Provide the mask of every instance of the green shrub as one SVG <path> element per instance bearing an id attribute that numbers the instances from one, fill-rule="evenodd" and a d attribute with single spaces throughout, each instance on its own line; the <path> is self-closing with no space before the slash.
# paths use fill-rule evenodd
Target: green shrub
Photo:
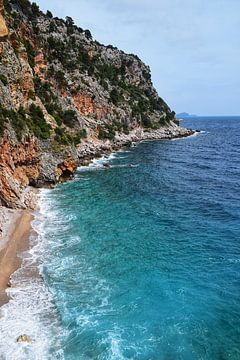
<path id="1" fill-rule="evenodd" d="M 21 107 L 18 112 L 16 112 L 12 110 L 10 111 L 11 113 L 11 123 L 13 127 L 18 140 L 22 140 L 21 139 L 24 134 L 26 130 L 26 117 L 24 109 Z"/>
<path id="2" fill-rule="evenodd" d="M 26 0 L 12 0 L 11 2 L 16 5 L 20 7 L 20 8 L 24 14 L 29 15 L 31 10 L 31 5 L 30 1 Z"/>
<path id="3" fill-rule="evenodd" d="M 39 17 L 40 12 L 39 7 L 34 1 L 31 5 L 32 17 L 34 20 L 38 15 Z"/>
<path id="4" fill-rule="evenodd" d="M 53 18 L 53 16 L 51 12 L 52 11 L 47 10 L 46 15 L 48 18 Z"/>
<path id="5" fill-rule="evenodd" d="M 58 70 L 55 74 L 55 78 L 58 83 L 60 87 L 64 87 L 67 86 L 67 81 L 66 81 L 64 73 L 60 70 Z"/>
<path id="6" fill-rule="evenodd" d="M 121 70 L 112 65 L 106 64 L 102 64 L 104 65 L 98 65 L 97 68 L 100 78 L 100 79 L 104 80 L 109 79 L 112 84 L 116 84 L 117 85 L 119 81 L 118 79 L 118 75 L 119 75 Z"/>
<path id="7" fill-rule="evenodd" d="M 127 125 L 123 125 L 123 128 L 122 129 L 124 134 L 129 135 L 129 127 L 128 129 Z"/>
<path id="8" fill-rule="evenodd" d="M 112 125 L 108 125 L 107 127 L 106 125 L 106 129 L 100 128 L 99 131 L 98 138 L 103 140 L 106 139 L 113 140 L 115 136 L 115 131 Z"/>
<path id="9" fill-rule="evenodd" d="M 110 98 L 111 102 L 115 105 L 118 105 L 123 99 L 122 94 L 121 96 L 115 87 L 110 93 Z"/>
<path id="10" fill-rule="evenodd" d="M 49 27 L 48 31 L 50 32 L 48 33 L 56 32 L 57 30 L 57 28 L 54 22 L 55 21 L 51 21 Z"/>
<path id="11" fill-rule="evenodd" d="M 3 2 L 5 11 L 8 13 L 11 13 L 11 9 L 12 11 L 11 6 L 8 0 L 4 0 Z"/>
<path id="12" fill-rule="evenodd" d="M 2 74 L 0 74 L 0 80 L 4 85 L 5 86 L 9 85 L 8 84 L 8 79 L 6 78 L 7 77 Z"/>
<path id="13" fill-rule="evenodd" d="M 30 119 L 28 119 L 28 125 L 29 129 L 33 132 L 35 136 L 40 138 L 44 140 L 48 139 L 50 136 L 50 129 L 51 129 L 50 125 L 46 123 L 42 110 L 37 106 L 35 104 L 31 104 L 29 108 L 29 111 Z"/>
<path id="14" fill-rule="evenodd" d="M 5 123 L 7 119 L 6 109 L 0 105 L 0 137 L 2 137 L 4 133 L 5 125 Z"/>
<path id="15" fill-rule="evenodd" d="M 28 93 L 28 99 L 35 100 L 35 95 L 34 91 L 30 89 Z"/>
<path id="16" fill-rule="evenodd" d="M 92 35 L 90 31 L 91 30 L 86 29 L 88 30 L 83 31 L 85 32 L 85 37 L 86 35 L 87 39 L 92 40 Z"/>
<path id="17" fill-rule="evenodd" d="M 78 120 L 76 113 L 74 110 L 66 110 L 63 114 L 63 123 L 67 126 L 71 128 L 75 128 L 74 127 L 76 124 Z"/>
<path id="18" fill-rule="evenodd" d="M 66 129 L 59 127 L 55 129 L 55 140 L 59 143 L 65 145 L 73 145 L 75 146 L 80 143 L 83 138 L 86 138 L 87 134 L 86 129 L 83 129 L 77 132 L 73 133 L 66 132 Z"/>
<path id="19" fill-rule="evenodd" d="M 24 108 L 20 108 L 18 112 L 15 111 L 10 109 L 7 109 L 2 106 L 0 106 L 0 136 L 2 136 L 4 132 L 6 122 L 9 122 L 12 126 L 15 132 L 16 136 L 18 140 L 21 140 L 23 134 L 26 130 L 26 120 L 25 113 L 23 109 Z"/>
<path id="20" fill-rule="evenodd" d="M 80 65 L 82 64 L 88 67 L 89 66 L 92 64 L 91 60 L 86 50 L 80 45 L 79 44 L 78 49 L 77 61 Z"/>
<path id="21" fill-rule="evenodd" d="M 143 126 L 143 127 L 148 128 L 152 128 L 153 126 L 150 119 L 148 118 L 150 117 L 144 116 L 143 116 L 141 121 Z"/>
<path id="22" fill-rule="evenodd" d="M 26 49 L 26 53 L 27 51 L 29 65 L 30 65 L 33 70 L 35 66 L 35 51 L 33 47 L 30 42 L 26 39 L 23 39 L 23 43 Z"/>

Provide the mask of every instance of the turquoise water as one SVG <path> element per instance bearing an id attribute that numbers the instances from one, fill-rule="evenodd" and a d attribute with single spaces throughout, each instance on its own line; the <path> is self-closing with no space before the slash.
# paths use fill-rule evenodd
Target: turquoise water
<path id="1" fill-rule="evenodd" d="M 147 360 L 240 359 L 240 173 L 239 158 L 240 154 L 239 139 L 240 121 L 236 119 L 194 119 L 192 126 L 206 132 L 194 137 L 176 141 L 145 142 L 125 152 L 118 153 L 110 162 L 111 169 L 103 169 L 100 162 L 89 168 L 80 168 L 74 181 L 58 187 L 46 196 L 50 200 L 51 215 L 46 222 L 47 231 L 51 242 L 49 257 L 44 265 L 45 277 L 54 294 L 62 326 L 68 330 L 68 335 L 62 339 L 65 359 L 136 359 Z"/>
<path id="2" fill-rule="evenodd" d="M 90 167 L 80 168 L 74 180 L 42 193 L 39 228 L 41 233 L 40 251 L 42 272 L 46 283 L 51 292 L 57 320 L 54 330 L 48 330 L 52 341 L 47 354 L 38 359 L 96 360 L 125 359 L 148 360 L 240 360 L 240 142 L 239 138 L 240 118 L 197 118 L 183 123 L 201 130 L 199 135 L 180 140 L 144 142 L 134 147 L 118 153 L 108 159 L 96 161 Z M 49 327 L 46 318 L 40 315 L 42 326 Z M 108 169 L 102 165 L 106 160 L 112 166 Z"/>

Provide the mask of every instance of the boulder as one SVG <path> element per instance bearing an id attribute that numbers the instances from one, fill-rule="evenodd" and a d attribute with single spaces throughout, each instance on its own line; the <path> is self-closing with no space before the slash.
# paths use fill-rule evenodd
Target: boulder
<path id="1" fill-rule="evenodd" d="M 20 343 L 31 343 L 31 339 L 28 335 L 24 334 L 22 335 L 21 335 L 17 338 L 17 342 Z"/>

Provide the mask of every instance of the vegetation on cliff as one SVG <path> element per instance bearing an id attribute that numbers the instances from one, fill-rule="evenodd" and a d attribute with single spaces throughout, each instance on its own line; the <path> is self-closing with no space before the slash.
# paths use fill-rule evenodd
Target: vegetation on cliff
<path id="1" fill-rule="evenodd" d="M 0 137 L 9 123 L 13 127 L 19 141 L 24 133 L 30 132 L 40 139 L 65 144 L 76 144 L 87 132 L 91 118 L 91 129 L 102 139 L 114 139 L 116 132 L 126 133 L 138 126 L 155 129 L 174 119 L 175 114 L 157 94 L 152 85 L 149 67 L 142 63 L 136 55 L 129 55 L 111 46 L 105 46 L 92 39 L 91 32 L 75 25 L 73 19 L 67 16 L 65 20 L 54 17 L 49 10 L 45 15 L 35 3 L 31 3 L 27 0 L 4 0 L 5 12 L 5 18 L 9 31 L 9 40 L 1 44 L 0 59 L 0 80 L 1 110 Z"/>
<path id="2" fill-rule="evenodd" d="M 0 205 L 24 208 L 33 206 L 31 186 L 51 185 L 72 176 L 79 164 L 84 164 L 102 153 L 114 150 L 133 141 L 152 138 L 166 138 L 188 135 L 192 132 L 180 128 L 175 124 L 175 114 L 158 95 L 151 82 L 150 69 L 137 56 L 125 53 L 112 46 L 104 46 L 93 39 L 90 31 L 77 27 L 69 16 L 65 20 L 54 17 L 49 10 L 44 14 L 35 3 L 31 3 L 27 0 L 0 0 Z"/>

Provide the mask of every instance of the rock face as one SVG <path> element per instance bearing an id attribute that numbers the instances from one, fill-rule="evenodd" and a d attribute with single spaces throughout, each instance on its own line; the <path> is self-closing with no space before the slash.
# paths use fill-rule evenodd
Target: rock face
<path id="1" fill-rule="evenodd" d="M 5 138 L 1 140 L 0 147 L 0 204 L 10 207 L 17 207 L 22 208 L 33 207 L 34 200 L 33 197 L 32 192 L 26 191 L 27 186 L 36 182 L 36 180 L 39 176 L 39 170 L 40 164 L 39 153 L 35 139 L 31 137 L 27 137 L 23 142 L 13 145 L 10 140 Z"/>
<path id="2" fill-rule="evenodd" d="M 35 3 L 31 3 L 27 0 L 5 0 L 3 10 L 3 0 L 0 0 L 0 177 L 0 204 L 10 207 L 26 208 L 32 206 L 31 192 L 29 187 L 51 185 L 72 177 L 78 165 L 86 163 L 93 157 L 139 140 L 153 138 L 168 138 L 189 135 L 189 131 L 176 126 L 175 114 L 158 95 L 151 82 L 150 69 L 137 56 L 125 53 L 112 46 L 105 46 L 92 39 L 91 33 L 76 26 L 71 18 L 61 19 L 53 17 L 49 10 L 45 15 Z"/>

